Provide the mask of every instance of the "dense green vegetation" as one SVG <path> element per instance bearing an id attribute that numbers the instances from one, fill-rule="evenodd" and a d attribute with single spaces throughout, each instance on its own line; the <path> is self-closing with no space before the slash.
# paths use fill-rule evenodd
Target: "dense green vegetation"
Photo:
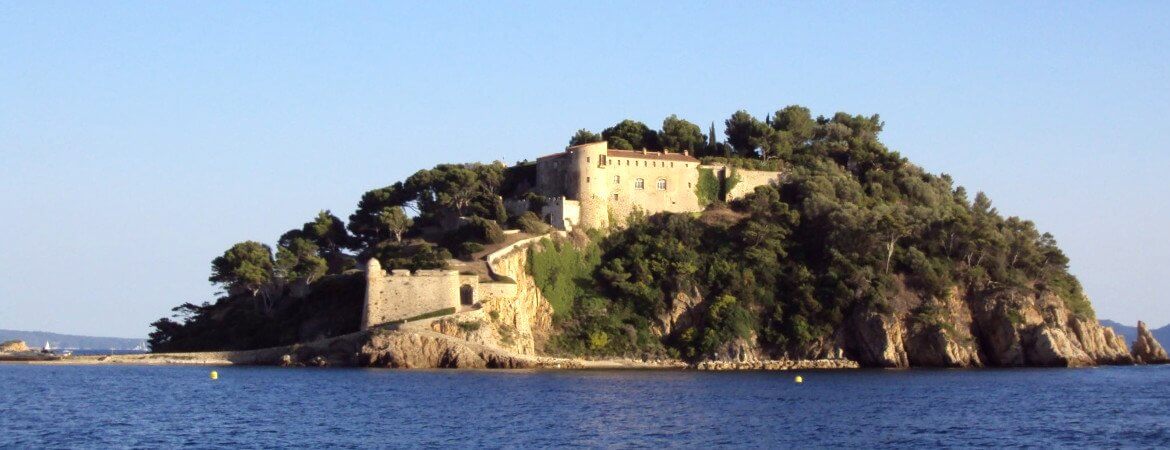
<path id="1" fill-rule="evenodd" d="M 741 110 L 727 120 L 726 141 L 736 156 L 734 167 L 760 168 L 782 161 L 788 173 L 782 187 L 764 186 L 730 206 L 741 218 L 712 215 L 660 214 L 649 217 L 632 217 L 627 228 L 611 234 L 599 243 L 603 255 L 593 270 L 592 283 L 580 283 L 588 266 L 549 265 L 538 281 L 568 276 L 576 280 L 570 317 L 560 321 L 580 345 L 559 344 L 560 348 L 586 349 L 595 354 L 633 354 L 659 351 L 658 343 L 640 339 L 643 329 L 668 320 L 679 295 L 704 298 L 698 314 L 660 340 L 684 358 L 708 358 L 735 341 L 752 337 L 776 355 L 798 355 L 812 343 L 829 336 L 857 312 L 889 313 L 891 298 L 905 288 L 927 300 L 917 313 L 922 322 L 938 322 L 934 300 L 947 298 L 955 288 L 976 296 L 1008 291 L 1031 294 L 1049 291 L 1059 295 L 1074 314 L 1092 318 L 1093 312 L 1076 279 L 1067 270 L 1068 260 L 1049 233 L 1040 233 L 1031 221 L 1000 215 L 982 192 L 970 198 L 965 188 L 954 186 L 950 176 L 929 174 L 886 147 L 877 138 L 884 125 L 878 116 L 838 115 L 812 118 L 806 108 L 790 106 L 761 121 Z M 558 303 L 564 304 L 567 291 L 558 291 Z M 625 122 L 616 128 L 636 129 Z"/>
<path id="2" fill-rule="evenodd" d="M 796 355 L 840 329 L 859 313 L 890 314 L 894 297 L 909 293 L 925 300 L 912 316 L 921 323 L 944 327 L 937 303 L 957 291 L 965 295 L 1055 293 L 1079 316 L 1094 315 L 1054 238 L 1025 219 L 1001 216 L 982 192 L 972 197 L 947 176 L 930 174 L 884 146 L 878 137 L 884 126 L 879 117 L 844 114 L 813 118 L 807 108 L 789 105 L 760 120 L 741 110 L 724 120 L 724 139 L 674 115 L 665 119 L 660 131 L 627 119 L 597 133 L 581 129 L 570 140 L 571 144 L 606 141 L 614 148 L 685 151 L 733 169 L 722 191 L 736 183 L 736 170 L 785 170 L 783 185 L 759 187 L 748 196 L 725 205 L 716 174 L 702 171 L 695 191 L 710 208 L 704 214 L 633 215 L 625 229 L 544 243 L 529 256 L 530 272 L 554 308 L 555 332 L 547 346 L 554 354 L 713 357 L 744 341 L 756 342 L 775 356 Z M 347 224 L 327 210 L 279 237 L 274 248 L 254 240 L 235 244 L 212 262 L 210 281 L 225 291 L 215 302 L 179 306 L 174 317 L 157 320 L 150 342 L 154 350 L 242 349 L 285 344 L 357 330 L 364 285 L 355 263 L 373 256 L 389 269 L 441 268 L 454 256 L 466 257 L 502 240 L 506 226 L 541 234 L 548 229 L 535 214 L 544 200 L 530 191 L 535 165 L 526 163 L 510 168 L 495 164 L 445 164 L 419 171 L 403 181 L 364 193 Z M 528 199 L 529 210 L 509 217 L 502 198 Z"/>
<path id="3" fill-rule="evenodd" d="M 504 210 L 500 191 L 518 188 L 501 163 L 487 164 L 446 164 L 417 172 L 405 181 L 365 193 L 347 224 L 328 211 L 279 237 L 275 251 L 268 245 L 253 241 L 237 243 L 213 260 L 210 281 L 224 289 L 218 300 L 197 305 L 188 302 L 174 309 L 176 315 L 156 321 L 149 342 L 155 351 L 182 351 L 254 348 L 295 343 L 309 336 L 316 338 L 353 332 L 358 326 L 365 280 L 348 273 L 361 260 L 376 257 L 385 269 L 444 269 L 453 255 L 466 257 L 504 239 L 502 229 L 509 222 L 522 224 L 527 230 L 542 230 L 532 216 L 509 217 Z"/>
<path id="4" fill-rule="evenodd" d="M 722 200 L 722 186 L 717 176 L 712 169 L 698 167 L 699 175 L 695 190 L 699 203 L 704 206 Z"/>

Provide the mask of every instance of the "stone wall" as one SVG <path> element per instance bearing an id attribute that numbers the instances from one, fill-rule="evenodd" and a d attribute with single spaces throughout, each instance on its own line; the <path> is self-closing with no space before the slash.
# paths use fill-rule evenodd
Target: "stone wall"
<path id="1" fill-rule="evenodd" d="M 699 175 L 696 162 L 655 160 L 625 157 L 610 157 L 598 178 L 608 185 L 607 214 L 612 216 L 618 226 L 623 225 L 627 217 L 637 208 L 648 213 L 669 212 L 691 212 L 703 210 L 695 192 Z"/>
<path id="2" fill-rule="evenodd" d="M 376 259 L 371 259 L 367 264 L 367 289 L 362 321 L 362 330 L 382 324 L 406 319 L 449 308 L 460 308 L 460 298 L 461 276 L 457 271 L 421 270 L 413 274 L 405 270 L 395 270 L 388 274 L 383 270 Z"/>
<path id="3" fill-rule="evenodd" d="M 580 211 L 581 207 L 579 202 L 573 200 L 569 200 L 564 197 L 556 197 L 548 199 L 548 204 L 542 207 L 541 214 L 542 219 L 558 230 L 571 230 L 580 223 Z"/>
<path id="4" fill-rule="evenodd" d="M 732 177 L 737 177 L 739 181 L 726 192 L 725 197 L 726 202 L 736 199 L 741 198 L 754 191 L 756 187 L 762 186 L 770 184 L 777 185 L 782 181 L 782 172 L 770 171 L 759 171 L 739 169 L 735 169 L 725 176 Z"/>

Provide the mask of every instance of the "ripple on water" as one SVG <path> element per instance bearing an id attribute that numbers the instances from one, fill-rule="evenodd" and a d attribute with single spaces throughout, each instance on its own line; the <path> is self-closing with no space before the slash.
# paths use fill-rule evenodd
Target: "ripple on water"
<path id="1" fill-rule="evenodd" d="M 1170 444 L 1170 371 L 1160 367 L 1120 367 L 1092 369 L 951 370 L 804 372 L 805 384 L 792 384 L 790 372 L 729 373 L 633 371 L 594 372 L 474 371 L 406 371 L 355 369 L 218 368 L 220 380 L 211 381 L 202 367 L 80 367 L 0 365 L 0 385 L 9 386 L 0 402 L 0 447 L 334 447 L 353 448 L 414 446 L 435 447 L 766 447 L 1107 446 L 1165 447 Z"/>

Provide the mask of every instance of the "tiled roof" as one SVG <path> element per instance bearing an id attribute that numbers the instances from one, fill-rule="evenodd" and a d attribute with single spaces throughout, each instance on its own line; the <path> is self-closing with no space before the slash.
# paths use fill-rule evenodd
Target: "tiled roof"
<path id="1" fill-rule="evenodd" d="M 691 156 L 680 153 L 649 151 L 645 152 L 632 150 L 623 150 L 607 149 L 607 157 L 630 158 L 669 161 L 691 162 L 698 163 L 699 160 Z M 568 154 L 568 152 L 559 152 L 538 157 L 537 160 L 560 157 Z"/>
<path id="2" fill-rule="evenodd" d="M 691 156 L 681 153 L 659 152 L 647 152 L 627 150 L 619 150 L 609 149 L 607 152 L 607 157 L 634 158 L 660 160 L 670 161 L 699 162 L 699 160 Z"/>

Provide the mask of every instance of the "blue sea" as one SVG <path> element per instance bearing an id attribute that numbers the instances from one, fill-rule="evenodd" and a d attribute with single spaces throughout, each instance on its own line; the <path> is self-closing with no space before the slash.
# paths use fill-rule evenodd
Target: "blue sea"
<path id="1" fill-rule="evenodd" d="M 422 371 L 378 369 L 289 369 L 258 367 L 45 366 L 0 363 L 0 447 L 37 448 L 284 447 L 409 448 L 658 447 L 794 448 L 827 447 L 1170 447 L 1170 366 L 1073 369 L 958 370 L 890 370 L 716 373 L 685 371 Z M 209 371 L 218 370 L 219 380 L 210 380 Z"/>

